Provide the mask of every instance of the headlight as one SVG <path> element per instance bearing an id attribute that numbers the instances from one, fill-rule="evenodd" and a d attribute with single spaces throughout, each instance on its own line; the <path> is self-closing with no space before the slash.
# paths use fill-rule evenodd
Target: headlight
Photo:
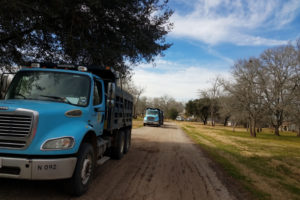
<path id="1" fill-rule="evenodd" d="M 47 140 L 42 146 L 41 149 L 44 150 L 62 150 L 69 149 L 73 147 L 75 143 L 74 138 L 70 137 L 61 137 L 63 138 L 59 138 L 51 139 Z"/>

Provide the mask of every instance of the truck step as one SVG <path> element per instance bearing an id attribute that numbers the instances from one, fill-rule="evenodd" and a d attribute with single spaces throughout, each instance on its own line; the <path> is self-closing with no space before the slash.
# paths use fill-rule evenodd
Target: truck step
<path id="1" fill-rule="evenodd" d="M 97 165 L 102 165 L 103 164 L 111 158 L 109 157 L 105 156 L 103 157 L 99 160 L 97 161 Z"/>

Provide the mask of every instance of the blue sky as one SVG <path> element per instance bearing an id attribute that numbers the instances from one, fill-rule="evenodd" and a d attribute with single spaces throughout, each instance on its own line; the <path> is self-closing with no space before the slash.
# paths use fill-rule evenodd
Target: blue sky
<path id="1" fill-rule="evenodd" d="M 230 78 L 230 70 L 236 60 L 260 55 L 265 49 L 289 43 L 295 43 L 296 39 L 300 38 L 300 0 L 169 0 L 169 7 L 175 11 L 170 21 L 174 23 L 174 27 L 167 37 L 167 41 L 173 43 L 172 47 L 164 52 L 165 56 L 156 58 L 154 67 L 152 64 L 142 64 L 134 68 L 133 82 L 139 87 L 145 88 L 144 96 L 153 97 L 159 97 L 164 95 L 168 95 L 180 101 L 198 98 L 198 93 L 199 89 L 204 89 L 210 86 L 211 81 L 217 76 L 222 76 L 225 78 Z"/>

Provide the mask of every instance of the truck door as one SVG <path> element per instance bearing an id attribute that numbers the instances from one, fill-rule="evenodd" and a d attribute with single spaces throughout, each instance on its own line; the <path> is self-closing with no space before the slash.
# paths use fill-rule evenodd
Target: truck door
<path id="1" fill-rule="evenodd" d="M 102 80 L 94 79 L 94 83 L 93 102 L 93 115 L 92 113 L 93 118 L 91 121 L 92 124 L 95 130 L 97 135 L 101 135 L 103 132 L 104 121 L 105 115 L 105 106 L 104 91 L 103 82 Z"/>

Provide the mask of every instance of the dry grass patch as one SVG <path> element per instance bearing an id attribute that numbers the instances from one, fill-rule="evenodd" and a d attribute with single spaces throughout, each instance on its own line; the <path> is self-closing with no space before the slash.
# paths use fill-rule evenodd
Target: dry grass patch
<path id="1" fill-rule="evenodd" d="M 132 124 L 132 128 L 134 129 L 138 128 L 143 127 L 143 119 L 141 118 L 136 118 L 138 119 L 133 119 Z"/>
<path id="2" fill-rule="evenodd" d="M 245 129 L 238 128 L 234 133 L 230 127 L 214 126 L 205 126 L 198 123 L 190 122 L 180 122 L 179 124 L 184 130 L 189 135 L 198 143 L 211 154 L 214 159 L 223 166 L 226 171 L 232 176 L 237 179 L 253 194 L 255 199 L 300 199 L 300 138 L 296 137 L 296 133 L 286 132 L 282 133 L 280 137 L 276 136 L 269 130 L 265 130 L 261 133 L 258 133 L 257 138 L 253 138 Z"/>

